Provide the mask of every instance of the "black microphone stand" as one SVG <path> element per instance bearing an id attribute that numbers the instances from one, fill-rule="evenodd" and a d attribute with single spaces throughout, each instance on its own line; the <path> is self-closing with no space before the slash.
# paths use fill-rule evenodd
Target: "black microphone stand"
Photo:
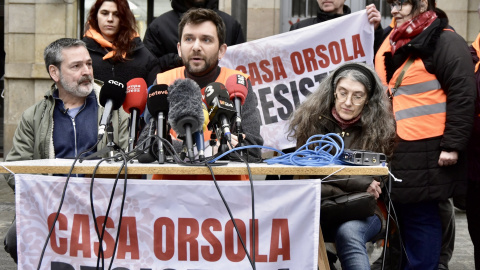
<path id="1" fill-rule="evenodd" d="M 137 129 L 138 114 L 138 110 L 137 109 L 133 109 L 131 112 L 130 127 L 132 129 L 130 129 L 128 145 L 128 152 L 132 151 L 134 149 L 135 139 L 136 141 Z"/>
<path id="2" fill-rule="evenodd" d="M 121 152 L 122 150 L 113 140 L 113 127 L 110 121 L 108 123 L 106 128 L 107 142 L 106 146 L 102 148 L 102 149 L 86 157 L 82 158 L 79 159 L 80 164 L 82 161 L 92 159 L 96 157 L 101 157 L 108 153 L 108 157 L 111 158 L 115 156 L 115 152 Z M 107 161 L 111 163 L 111 160 Z"/>
<path id="3" fill-rule="evenodd" d="M 238 143 L 236 147 L 236 148 L 239 147 L 246 146 L 246 144 L 245 144 L 242 130 L 241 126 L 237 124 L 236 130 L 237 132 Z M 243 157 L 244 156 L 245 156 L 244 150 L 240 150 L 240 151 L 239 155 Z"/>
<path id="4" fill-rule="evenodd" d="M 157 135 L 162 137 L 161 138 L 165 138 L 166 136 L 165 121 L 166 121 L 165 116 L 163 112 L 159 112 L 157 118 Z M 160 164 L 164 164 L 165 162 L 165 154 L 164 149 L 163 142 L 160 138 L 158 141 L 158 163 Z"/>
<path id="5" fill-rule="evenodd" d="M 210 135 L 210 137 L 209 144 L 212 150 L 212 154 L 210 155 L 214 156 L 215 154 L 213 150 L 214 148 L 215 145 L 216 147 L 216 143 L 217 137 L 215 131 L 213 130 Z"/>
<path id="6" fill-rule="evenodd" d="M 222 154 L 228 151 L 229 151 L 228 144 L 226 136 L 225 137 L 223 133 L 224 132 L 220 133 L 220 144 L 218 148 L 218 154 Z M 219 159 L 222 160 L 229 160 L 230 158 L 229 159 L 228 155 L 226 155 Z"/>

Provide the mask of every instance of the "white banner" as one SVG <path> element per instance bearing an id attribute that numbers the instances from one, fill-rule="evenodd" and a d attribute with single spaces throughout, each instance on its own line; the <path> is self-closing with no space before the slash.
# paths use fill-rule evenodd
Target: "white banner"
<path id="1" fill-rule="evenodd" d="M 177 269 L 252 269 L 223 203 L 213 183 L 209 181 L 164 181 L 128 180 L 126 197 L 121 224 L 121 229 L 112 269 Z M 317 270 L 320 203 L 320 180 L 300 180 L 296 181 L 254 181 L 255 195 L 256 269 L 308 269 Z M 99 241 L 95 230 L 90 203 L 90 178 L 71 178 L 66 191 L 64 203 L 44 256 L 41 269 L 81 270 L 96 269 Z M 66 177 L 61 177 L 16 174 L 16 204 L 19 269 L 36 269 L 45 240 L 58 208 Z M 221 181 L 219 185 L 232 213 L 249 253 L 252 249 L 252 216 L 250 186 L 247 181 Z M 121 179 L 116 186 L 104 238 L 105 270 L 109 266 L 113 253 L 124 186 Z M 114 181 L 111 179 L 95 179 L 93 186 L 94 209 L 99 226 L 103 225 Z"/>
<path id="2" fill-rule="evenodd" d="M 220 62 L 221 66 L 239 70 L 249 75 L 255 93 L 259 102 L 258 107 L 262 120 L 261 133 L 264 140 L 264 145 L 282 149 L 295 146 L 295 142 L 287 140 L 287 118 L 304 99 L 317 88 L 320 82 L 329 72 L 345 62 L 364 62 L 373 66 L 374 51 L 373 53 L 374 32 L 373 25 L 368 22 L 366 11 L 362 10 L 346 16 L 297 30 L 229 47 L 224 58 Z M 254 27 L 262 27 L 261 24 Z"/>

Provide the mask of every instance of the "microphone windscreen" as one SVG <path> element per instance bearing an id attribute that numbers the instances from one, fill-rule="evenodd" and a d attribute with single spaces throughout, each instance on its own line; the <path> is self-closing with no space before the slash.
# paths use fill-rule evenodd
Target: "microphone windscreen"
<path id="1" fill-rule="evenodd" d="M 221 83 L 217 82 L 214 82 L 210 83 L 206 86 L 204 91 L 207 108 L 209 108 L 214 105 L 213 102 L 214 101 L 216 97 L 223 97 L 227 99 L 229 99 L 229 95 L 227 90 L 225 86 Z"/>
<path id="2" fill-rule="evenodd" d="M 190 79 L 178 79 L 171 84 L 168 88 L 168 99 L 170 107 L 169 108 L 169 118 L 168 120 L 171 126 L 179 136 L 183 136 L 186 134 L 184 125 L 188 123 L 191 125 L 191 132 L 201 131 L 204 120 L 204 115 L 202 107 L 202 99 L 201 90 L 197 83 Z"/>
<path id="3" fill-rule="evenodd" d="M 145 108 L 147 100 L 147 84 L 143 78 L 134 78 L 127 82 L 127 89 L 125 101 L 123 103 L 123 108 L 127 113 L 131 113 L 132 109 L 137 109 L 140 115 L 142 114 Z"/>
<path id="4" fill-rule="evenodd" d="M 168 96 L 168 85 L 164 84 L 158 84 L 150 87 L 148 93 L 147 103 L 147 107 L 149 111 L 153 116 L 157 116 L 159 112 L 164 112 L 162 113 L 167 114 L 169 109 Z"/>
<path id="5" fill-rule="evenodd" d="M 112 100 L 112 110 L 118 110 L 123 103 L 125 99 L 126 95 L 126 89 L 125 84 L 115 79 L 111 79 L 106 82 L 105 82 L 100 91 L 99 98 L 100 103 L 104 108 L 108 100 Z"/>
<path id="6" fill-rule="evenodd" d="M 240 98 L 242 106 L 244 104 L 246 97 L 248 93 L 247 83 L 247 79 L 242 75 L 238 74 L 234 74 L 234 75 L 229 76 L 226 82 L 226 87 L 229 94 L 229 97 L 231 100 L 235 98 Z"/>

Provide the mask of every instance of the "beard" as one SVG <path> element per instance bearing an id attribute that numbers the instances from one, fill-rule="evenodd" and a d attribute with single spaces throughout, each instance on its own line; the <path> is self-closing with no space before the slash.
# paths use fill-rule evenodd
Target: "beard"
<path id="1" fill-rule="evenodd" d="M 66 81 L 62 74 L 60 72 L 60 83 L 64 90 L 74 96 L 79 97 L 85 97 L 89 95 L 92 91 L 93 89 L 93 77 L 91 76 L 83 76 L 76 82 L 70 82 Z M 89 82 L 89 85 L 84 83 Z"/>
<path id="2" fill-rule="evenodd" d="M 202 56 L 205 62 L 201 65 L 194 65 L 190 63 L 189 59 L 185 59 L 183 62 L 185 67 L 188 72 L 189 73 L 195 76 L 202 76 L 208 73 L 215 68 L 218 64 L 218 54 L 208 58 Z"/>

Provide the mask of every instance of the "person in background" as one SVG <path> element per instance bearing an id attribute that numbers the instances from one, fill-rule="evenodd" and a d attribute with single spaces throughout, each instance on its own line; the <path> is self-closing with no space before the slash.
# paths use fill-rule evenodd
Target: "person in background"
<path id="1" fill-rule="evenodd" d="M 129 7 L 127 0 L 96 0 L 89 11 L 83 40 L 86 44 L 92 58 L 94 74 L 95 78 L 102 81 L 106 81 L 113 78 L 127 83 L 130 79 L 137 78 L 143 78 L 149 86 L 153 83 L 155 74 L 159 71 L 156 59 L 144 45 L 139 37 L 135 18 Z"/>
<path id="2" fill-rule="evenodd" d="M 475 72 L 477 95 L 477 99 L 475 105 L 474 126 L 468 149 L 468 186 L 466 200 L 466 212 L 469 232 L 474 248 L 475 269 L 480 270 L 480 211 L 478 206 L 480 205 L 480 159 L 477 157 L 480 152 L 480 104 L 478 99 L 480 88 L 480 33 L 470 47 L 472 58 L 475 65 Z M 480 4 L 477 10 L 480 18 Z"/>
<path id="3" fill-rule="evenodd" d="M 402 262 L 403 269 L 438 269 L 442 242 L 442 224 L 439 212 L 439 202 L 445 201 L 454 196 L 466 194 L 466 149 L 473 122 L 474 101 L 476 97 L 473 69 L 467 45 L 461 37 L 448 27 L 448 19 L 440 17 L 435 13 L 435 4 L 430 0 L 386 0 L 391 6 L 392 16 L 395 20 L 393 29 L 379 49 L 375 58 L 375 67 L 384 85 L 388 87 L 397 124 L 397 144 L 390 164 L 394 175 L 404 181 L 393 182 L 392 197 L 399 220 L 399 225 L 406 252 Z"/>
<path id="4" fill-rule="evenodd" d="M 381 82 L 373 69 L 364 64 L 358 63 L 346 63 L 331 73 L 320 85 L 318 89 L 309 96 L 290 117 L 289 130 L 289 137 L 296 139 L 297 147 L 303 146 L 312 135 L 333 133 L 340 134 L 344 141 L 345 149 L 357 149 L 375 152 L 384 153 L 388 156 L 392 153 L 395 134 L 395 124 L 390 104 Z M 344 270 L 353 270 L 370 269 L 369 259 L 365 245 L 381 232 L 383 216 L 379 209 L 375 209 L 375 215 L 359 220 L 350 220 L 336 227 L 326 223 L 321 223 L 323 234 L 326 240 L 335 242 L 338 257 Z M 341 180 L 322 183 L 321 194 L 322 199 L 328 197 L 362 191 L 370 192 L 377 200 L 382 192 L 379 179 L 369 176 L 360 176 Z"/>
<path id="5" fill-rule="evenodd" d="M 316 17 L 308 18 L 291 25 L 290 31 L 299 29 L 305 27 L 331 20 L 351 13 L 351 9 L 345 4 L 345 0 L 317 0 L 319 10 Z M 369 22 L 374 25 L 375 33 L 375 41 L 374 46 L 375 52 L 381 43 L 383 35 L 383 30 L 380 24 L 381 20 L 381 14 L 376 8 L 374 4 L 371 4 L 366 7 L 367 14 Z"/>
<path id="6" fill-rule="evenodd" d="M 454 205 L 460 207 L 462 206 L 457 205 L 457 201 L 461 201 L 464 206 L 464 196 L 457 196 L 447 200 L 439 201 L 439 211 L 442 224 L 442 245 L 438 269 L 441 270 L 448 270 L 448 266 L 453 254 L 455 242 L 455 230 L 456 226 L 455 221 L 455 214 Z M 431 6 L 435 7 L 434 10 L 438 18 L 444 19 L 448 21 L 448 15 L 436 5 L 436 0 L 429 0 Z M 396 249 L 395 245 L 389 245 L 388 247 L 390 250 L 389 254 L 392 256 L 386 258 L 389 258 L 390 263 L 395 264 L 396 258 L 395 254 L 400 255 L 400 249 Z M 384 28 L 384 37 L 387 37 L 396 25 L 394 17 L 388 27 Z M 379 257 L 372 266 L 372 270 L 381 269 L 382 257 Z M 447 29 L 455 30 L 449 24 Z"/>
<path id="7" fill-rule="evenodd" d="M 54 83 L 46 93 L 43 99 L 25 111 L 15 132 L 13 139 L 13 146 L 4 161 L 12 161 L 42 159 L 69 158 L 74 158 L 82 152 L 94 146 L 98 139 L 98 127 L 104 108 L 99 105 L 99 92 L 102 82 L 94 80 L 92 66 L 92 61 L 84 42 L 77 39 L 63 38 L 53 42 L 47 46 L 44 52 L 45 66 Z M 114 140 L 122 149 L 126 149 L 128 138 L 128 115 L 122 110 L 117 110 L 112 112 L 111 120 L 114 133 Z M 15 220 L 7 233 L 4 240 L 5 249 L 17 263 L 16 225 Z M 11 189 L 15 190 L 15 183 L 13 174 L 3 174 Z M 107 145 L 106 135 L 97 145 L 98 151 Z M 86 152 L 85 157 L 94 152 Z"/>
<path id="8" fill-rule="evenodd" d="M 191 8 L 206 8 L 214 11 L 223 19 L 226 29 L 225 42 L 227 46 L 231 46 L 245 42 L 245 38 L 241 26 L 235 19 L 225 12 L 218 10 L 218 0 L 171 0 L 171 5 L 173 10 L 167 12 L 154 19 L 147 29 L 145 34 L 144 41 L 145 46 L 158 58 L 161 72 L 185 65 L 182 60 L 177 51 L 177 43 L 179 42 L 178 31 L 178 26 L 181 18 L 184 13 Z"/>

